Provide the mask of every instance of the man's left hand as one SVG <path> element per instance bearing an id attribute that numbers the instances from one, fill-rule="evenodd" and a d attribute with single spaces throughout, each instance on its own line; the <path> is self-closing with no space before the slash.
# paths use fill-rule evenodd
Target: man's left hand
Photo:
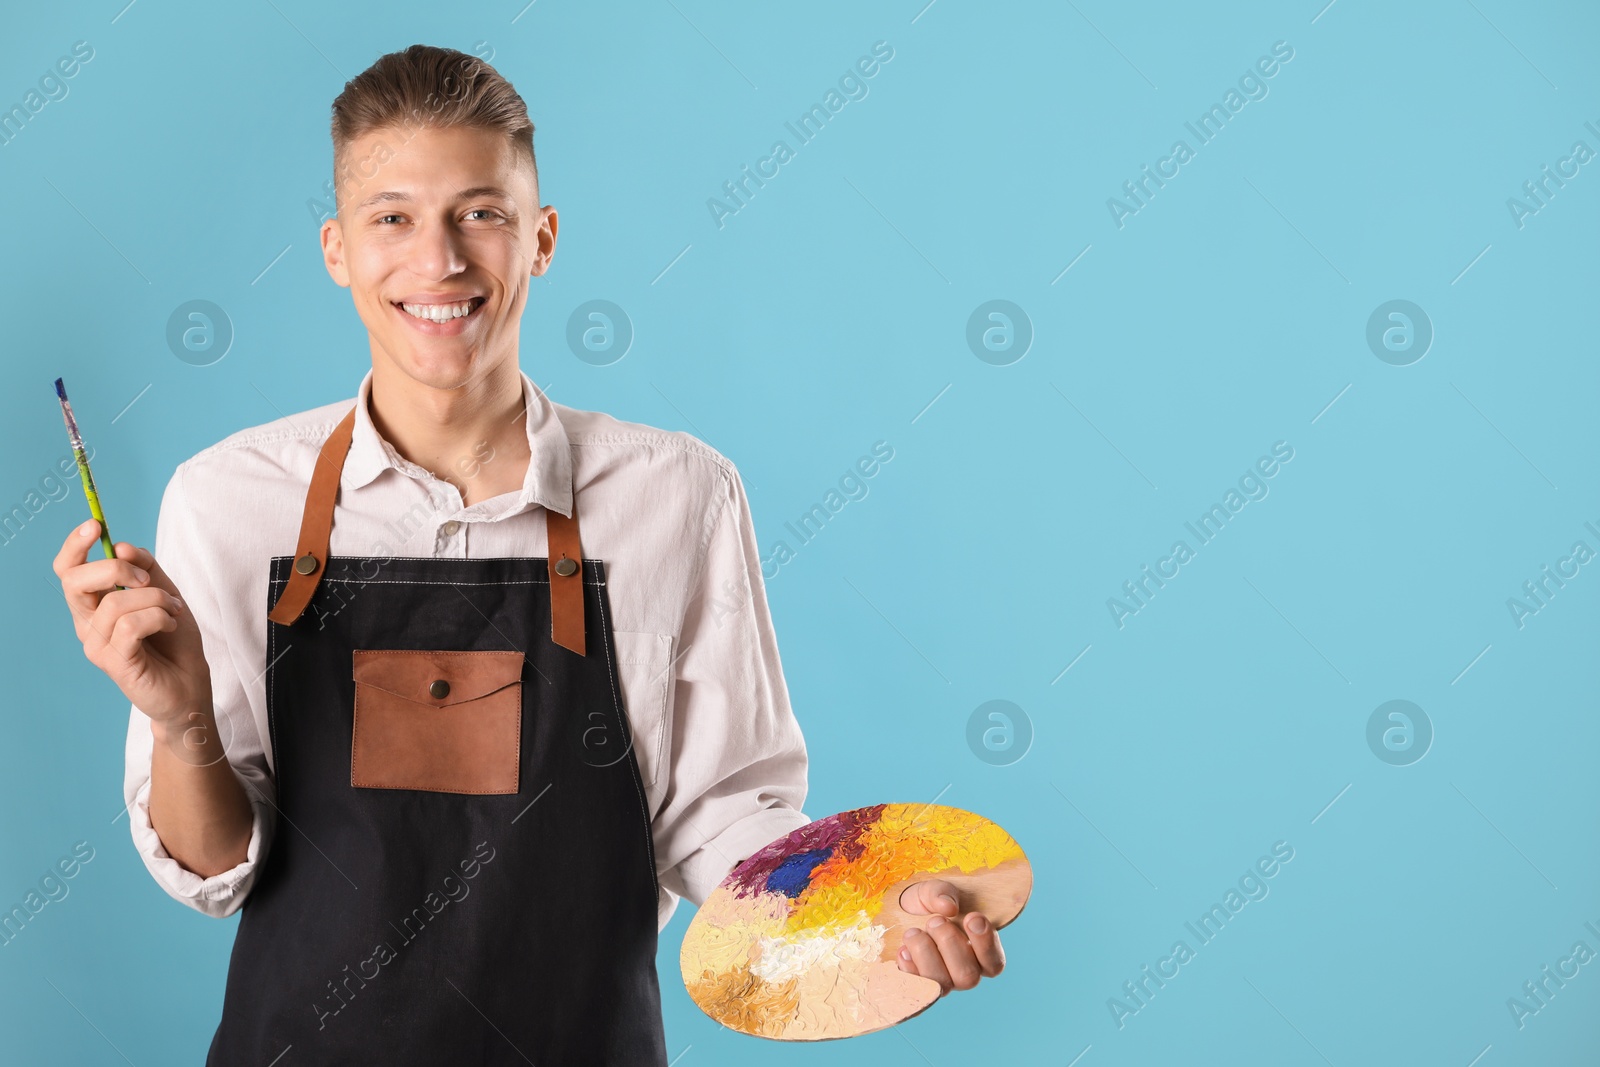
<path id="1" fill-rule="evenodd" d="M 912 883 L 902 892 L 899 903 L 902 911 L 911 916 L 930 916 L 922 928 L 909 927 L 905 930 L 899 955 L 900 970 L 934 980 L 940 985 L 941 997 L 952 989 L 965 990 L 977 985 L 981 977 L 996 977 L 1004 969 L 1005 959 L 998 933 L 986 917 L 979 911 L 960 913 L 960 892 L 949 882 L 938 878 Z"/>

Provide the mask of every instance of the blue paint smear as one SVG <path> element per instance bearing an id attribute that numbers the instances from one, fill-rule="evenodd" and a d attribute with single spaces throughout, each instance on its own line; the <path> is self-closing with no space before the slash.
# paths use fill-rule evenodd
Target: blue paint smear
<path id="1" fill-rule="evenodd" d="M 765 887 L 768 891 L 781 893 L 792 899 L 808 886 L 814 868 L 832 855 L 833 848 L 824 848 L 797 853 L 787 858 L 773 870 L 766 880 Z"/>

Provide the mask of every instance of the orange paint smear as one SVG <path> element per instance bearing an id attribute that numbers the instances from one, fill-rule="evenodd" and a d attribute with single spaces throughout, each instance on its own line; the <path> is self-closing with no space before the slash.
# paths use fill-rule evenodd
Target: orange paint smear
<path id="1" fill-rule="evenodd" d="M 1019 844 L 995 824 L 971 813 L 947 807 L 919 805 L 886 805 L 878 821 L 857 840 L 861 853 L 854 861 L 836 853 L 813 870 L 808 887 L 793 901 L 786 926 L 792 931 L 837 928 L 875 917 L 881 908 L 883 894 L 894 884 L 921 873 L 958 868 L 964 872 L 994 867 L 1007 860 L 1024 856 Z"/>

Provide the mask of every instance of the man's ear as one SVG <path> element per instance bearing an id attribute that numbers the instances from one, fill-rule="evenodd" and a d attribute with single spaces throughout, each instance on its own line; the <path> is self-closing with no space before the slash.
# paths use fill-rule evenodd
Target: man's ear
<path id="1" fill-rule="evenodd" d="M 345 261 L 342 228 L 340 221 L 336 217 L 324 220 L 320 232 L 320 236 L 325 265 L 331 277 L 339 286 L 348 288 L 350 284 L 349 274 Z"/>
<path id="2" fill-rule="evenodd" d="M 536 277 L 541 276 L 547 271 L 555 250 L 558 228 L 558 217 L 556 209 L 550 206 L 540 208 L 540 218 L 535 230 L 538 249 L 531 265 L 530 276 Z"/>

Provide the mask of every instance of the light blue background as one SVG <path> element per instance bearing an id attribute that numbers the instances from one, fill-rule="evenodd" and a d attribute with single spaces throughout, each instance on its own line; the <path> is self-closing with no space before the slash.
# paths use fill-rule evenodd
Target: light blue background
<path id="1" fill-rule="evenodd" d="M 1519 1030 L 1505 1002 L 1600 924 L 1596 697 L 1600 565 L 1590 564 L 1519 630 L 1505 603 L 1580 538 L 1598 550 L 1595 304 L 1600 162 L 1591 162 L 1519 230 L 1505 202 L 1580 139 L 1600 151 L 1596 9 L 1574 2 L 1111 4 L 718 5 L 701 0 L 615 4 L 189 4 L 101 1 L 8 10 L 0 52 L 0 103 L 10 106 L 78 39 L 96 55 L 0 154 L 7 350 L 0 376 L 0 512 L 19 504 L 66 448 L 50 380 L 64 374 L 88 439 L 114 534 L 149 545 L 162 487 L 176 463 L 236 429 L 351 395 L 368 361 L 364 328 L 321 264 L 311 201 L 330 177 L 329 104 L 378 55 L 420 41 L 483 53 L 520 89 L 536 122 L 544 201 L 561 209 L 560 251 L 525 315 L 523 365 L 558 401 L 700 435 L 740 466 L 767 550 L 879 439 L 894 458 L 768 585 L 788 683 L 813 756 L 808 813 L 933 798 L 995 817 L 1027 848 L 1038 882 L 1028 910 L 1006 934 L 1008 970 L 892 1031 L 829 1046 L 786 1046 L 725 1032 L 688 1001 L 675 963 L 688 905 L 665 932 L 659 961 L 670 1051 L 679 1063 L 1457 1065 L 1580 1064 L 1600 1059 L 1600 963 L 1590 963 Z M 127 703 L 81 656 L 47 563 L 85 507 L 77 489 L 41 510 L 0 552 L 6 730 L 0 752 L 0 902 L 8 906 L 79 839 L 97 856 L 0 956 L 0 1061 L 198 1064 L 218 1019 L 233 928 L 172 903 L 143 870 L 119 809 Z M 1268 487 L 1120 630 L 1105 605 L 1279 440 L 1295 451 Z M 1277 840 L 1296 855 L 1219 936 L 1119 1030 L 1106 1001 L 1156 959 Z M 879 39 L 894 59 L 721 230 L 705 203 L 775 140 Z M 1295 57 L 1120 230 L 1105 202 L 1176 139 L 1280 39 Z M 237 331 L 228 356 L 208 368 L 181 363 L 163 338 L 169 313 L 191 298 L 219 303 Z M 637 330 L 625 359 L 596 368 L 566 348 L 567 317 L 588 299 L 616 301 Z M 1422 305 L 1436 334 L 1421 362 L 1392 367 L 1366 347 L 1367 316 L 1392 298 Z M 1392 767 L 1367 747 L 1368 715 L 1398 697 L 1423 707 L 1437 735 L 1421 762 Z M 1024 359 L 994 367 L 967 348 L 967 316 L 991 298 L 1020 304 L 1036 332 Z M 991 767 L 968 750 L 967 717 L 992 698 L 1017 702 L 1036 735 L 1020 762 Z"/>

